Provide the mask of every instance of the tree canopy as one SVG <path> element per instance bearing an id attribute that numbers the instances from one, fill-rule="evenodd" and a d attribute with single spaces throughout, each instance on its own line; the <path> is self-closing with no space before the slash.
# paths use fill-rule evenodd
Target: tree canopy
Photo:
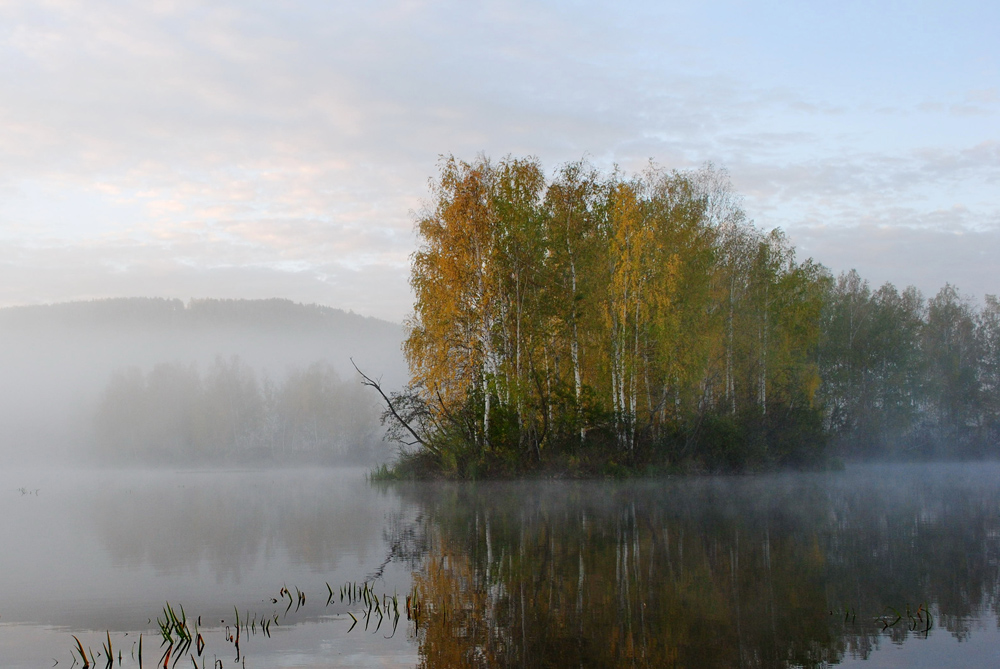
<path id="1" fill-rule="evenodd" d="M 642 174 L 603 173 L 584 161 L 563 165 L 549 181 L 537 159 L 508 157 L 496 162 L 482 156 L 469 163 L 448 157 L 441 160 L 439 178 L 432 183 L 432 199 L 415 224 L 420 242 L 412 262 L 411 283 L 416 297 L 404 349 L 413 377 L 409 391 L 395 400 L 420 408 L 411 415 L 423 431 L 421 454 L 442 470 L 464 475 L 516 472 L 546 462 L 569 466 L 630 467 L 685 462 L 737 469 L 815 460 L 822 448 L 821 412 L 815 400 L 819 379 L 816 355 L 826 276 L 811 259 L 800 263 L 782 234 L 759 231 L 745 216 L 724 172 L 709 167 L 693 172 L 666 171 L 651 164 Z"/>
<path id="2" fill-rule="evenodd" d="M 467 477 L 512 475 L 538 469 L 576 475 L 671 471 L 735 471 L 824 465 L 828 458 L 946 458 L 1000 456 L 1000 306 L 990 294 L 981 308 L 949 284 L 928 301 L 913 286 L 900 291 L 888 283 L 874 291 L 854 270 L 836 277 L 812 259 L 800 260 L 781 230 L 766 232 L 748 219 L 725 171 L 709 165 L 694 171 L 668 171 L 651 163 L 642 173 L 603 172 L 584 160 L 565 164 L 547 178 L 537 158 L 508 156 L 496 162 L 482 155 L 470 162 L 443 156 L 428 204 L 416 217 L 418 244 L 410 270 L 415 302 L 403 348 L 413 377 L 406 391 L 388 396 L 390 436 L 417 449 L 404 451 L 395 473 Z"/>

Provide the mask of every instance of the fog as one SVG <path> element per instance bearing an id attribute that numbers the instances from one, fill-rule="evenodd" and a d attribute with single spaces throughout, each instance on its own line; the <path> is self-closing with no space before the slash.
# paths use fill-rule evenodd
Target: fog
<path id="1" fill-rule="evenodd" d="M 0 373 L 5 382 L 0 390 L 0 457 L 10 465 L 41 464 L 55 466 L 95 462 L 192 465 L 246 462 L 279 464 L 283 461 L 366 464 L 391 457 L 391 446 L 382 442 L 375 394 L 359 385 L 351 360 L 390 389 L 403 385 L 407 372 L 400 348 L 403 328 L 396 324 L 330 308 L 278 300 L 175 300 L 131 298 L 0 309 Z M 115 453 L 144 439 L 158 453 Z M 292 421 L 311 425 L 311 437 L 288 431 Z M 239 425 L 222 434 L 217 423 L 239 417 Z M 214 439 L 220 450 L 212 453 Z M 359 443 L 343 443 L 347 437 Z"/>

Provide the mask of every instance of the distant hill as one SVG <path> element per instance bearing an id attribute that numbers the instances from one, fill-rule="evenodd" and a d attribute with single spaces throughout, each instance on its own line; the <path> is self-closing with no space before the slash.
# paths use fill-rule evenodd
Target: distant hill
<path id="1" fill-rule="evenodd" d="M 205 369 L 218 357 L 238 356 L 261 377 L 280 382 L 290 372 L 303 369 L 316 362 L 328 362 L 345 381 L 354 378 L 351 357 L 368 375 L 381 376 L 386 387 L 400 387 L 408 378 L 400 346 L 404 334 L 401 325 L 320 305 L 304 305 L 281 299 L 255 300 L 178 300 L 154 298 L 123 298 L 0 309 L 0 456 L 11 462 L 62 457 L 75 462 L 92 441 L 93 412 L 113 373 L 132 367 L 145 372 L 160 363 L 193 363 Z"/>

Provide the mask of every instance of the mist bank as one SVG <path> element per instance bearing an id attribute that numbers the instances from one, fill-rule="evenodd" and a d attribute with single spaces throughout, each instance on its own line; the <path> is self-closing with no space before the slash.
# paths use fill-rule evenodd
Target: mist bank
<path id="1" fill-rule="evenodd" d="M 911 286 L 900 292 L 890 283 L 874 289 L 853 270 L 827 282 L 817 355 L 821 384 L 816 398 L 825 411 L 826 426 L 832 438 L 832 452 L 847 459 L 967 459 L 1000 457 L 1000 300 L 988 294 L 980 305 L 949 284 L 928 300 Z"/>
<path id="2" fill-rule="evenodd" d="M 217 465 L 224 464 L 367 464 L 388 459 L 393 453 L 381 437 L 378 406 L 370 394 L 362 393 L 355 378 L 343 379 L 328 362 L 316 362 L 305 368 L 292 368 L 278 383 L 265 375 L 262 380 L 238 355 L 225 359 L 220 356 L 203 372 L 196 364 L 160 363 L 145 374 L 135 366 L 115 373 L 100 400 L 94 420 L 95 454 L 100 462 L 111 464 Z"/>
<path id="3" fill-rule="evenodd" d="M 179 448 L 186 438 L 183 430 L 167 438 L 165 425 L 177 423 L 178 397 L 185 373 L 199 382 L 186 388 L 184 400 L 198 403 L 206 417 L 211 384 L 227 377 L 222 368 L 256 389 L 263 405 L 312 377 L 316 386 L 310 402 L 321 396 L 336 400 L 324 419 L 314 410 L 314 434 L 327 433 L 322 460 L 357 449 L 342 442 L 351 435 L 369 434 L 369 447 L 382 441 L 371 434 L 378 426 L 377 416 L 356 404 L 366 397 L 356 380 L 351 357 L 363 368 L 377 368 L 388 387 L 402 386 L 407 374 L 401 351 L 402 329 L 400 325 L 323 306 L 297 304 L 287 300 L 172 300 L 153 298 L 126 298 L 0 309 L 0 447 L 0 455 L 9 463 L 71 464 L 115 460 L 119 449 L 124 461 L 160 462 L 170 459 L 174 466 L 220 460 L 221 453 L 230 458 L 260 460 L 260 448 L 245 448 L 255 420 L 251 414 L 241 414 L 237 442 L 222 441 L 209 458 L 207 449 Z M 120 422 L 138 427 L 131 442 L 107 427 L 109 394 L 126 389 L 134 411 L 121 410 Z M 286 438 L 285 457 L 301 458 L 306 450 L 304 436 Z M 343 429 L 330 416 L 351 407 L 350 421 Z M 233 415 L 223 413 L 198 422 L 204 429 Z M 134 449 L 126 444 L 138 445 L 143 434 L 150 439 L 146 446 Z M 290 401 L 285 401 L 282 416 L 290 416 Z M 180 383 L 168 390 L 167 376 Z"/>

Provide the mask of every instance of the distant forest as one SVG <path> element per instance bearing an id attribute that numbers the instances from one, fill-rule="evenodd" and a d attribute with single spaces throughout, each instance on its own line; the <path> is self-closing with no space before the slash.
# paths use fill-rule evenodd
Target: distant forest
<path id="1" fill-rule="evenodd" d="M 816 357 L 821 380 L 816 404 L 824 410 L 825 423 L 834 439 L 834 452 L 850 458 L 961 459 L 1000 456 L 1000 300 L 989 294 L 979 306 L 947 284 L 932 298 L 926 299 L 912 286 L 900 292 L 890 283 L 874 290 L 853 270 L 834 279 L 824 278 L 824 305 Z"/>
<path id="2" fill-rule="evenodd" d="M 353 379 L 344 381 L 328 363 L 317 362 L 304 369 L 292 369 L 280 384 L 265 376 L 261 381 L 255 371 L 237 355 L 227 359 L 218 357 L 203 375 L 195 364 L 160 363 L 146 373 L 135 367 L 114 373 L 102 397 L 95 416 L 96 447 L 103 460 L 151 463 L 221 463 L 227 461 L 369 463 L 381 438 L 378 428 L 378 411 L 372 397 L 359 392 L 359 384 Z"/>
<path id="3" fill-rule="evenodd" d="M 928 300 L 914 288 L 872 287 L 854 271 L 836 277 L 814 260 L 800 260 L 780 231 L 765 233 L 748 221 L 723 172 L 708 168 L 692 172 L 602 173 L 583 162 L 566 165 L 548 182 L 535 159 L 445 161 L 430 204 L 417 219 L 419 246 L 413 258 L 414 312 L 403 326 L 330 308 L 278 300 L 180 300 L 129 298 L 0 309 L 0 453 L 8 463 L 33 459 L 172 465 L 281 462 L 384 463 L 395 451 L 378 427 L 377 393 L 360 387 L 351 357 L 392 402 L 381 418 L 404 452 L 391 475 L 506 476 L 535 471 L 578 476 L 680 471 L 751 471 L 781 467 L 821 467 L 839 459 L 962 459 L 1000 456 L 1000 301 L 990 294 L 977 304 L 949 284 Z"/>
<path id="4" fill-rule="evenodd" d="M 868 458 L 962 458 L 1000 455 L 1000 305 L 992 295 L 978 308 L 949 285 L 928 301 L 914 287 L 899 291 L 889 283 L 875 290 L 854 272 L 836 277 L 812 259 L 800 260 L 781 231 L 765 233 L 748 220 L 724 173 L 710 167 L 690 172 L 665 171 L 652 166 L 640 174 L 602 173 L 583 161 L 565 165 L 548 181 L 536 159 L 508 157 L 496 163 L 483 156 L 471 163 L 443 158 L 430 202 L 416 220 L 419 243 L 410 272 L 416 301 L 403 346 L 412 376 L 406 391 L 387 395 L 389 433 L 409 449 L 389 475 L 504 476 L 537 469 L 575 474 L 669 471 L 732 471 L 823 466 L 831 455 Z"/>
<path id="5" fill-rule="evenodd" d="M 401 386 L 407 373 L 399 345 L 403 334 L 399 325 L 322 306 L 297 304 L 287 300 L 173 300 L 153 298 L 125 298 L 0 309 L 0 372 L 6 383 L 0 386 L 0 451 L 7 462 L 89 462 L 172 465 L 312 462 L 369 464 L 389 457 L 392 447 L 382 441 L 375 396 L 361 388 L 349 358 L 368 368 L 377 364 L 388 385 Z"/>

